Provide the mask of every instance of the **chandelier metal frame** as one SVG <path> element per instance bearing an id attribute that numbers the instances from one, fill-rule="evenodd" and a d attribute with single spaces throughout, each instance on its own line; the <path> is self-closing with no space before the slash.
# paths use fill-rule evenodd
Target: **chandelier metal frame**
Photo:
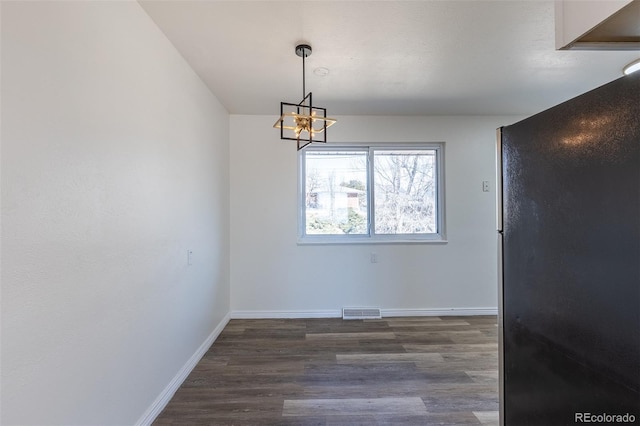
<path id="1" fill-rule="evenodd" d="M 312 92 L 306 93 L 306 68 L 305 59 L 311 55 L 312 50 L 310 45 L 306 44 L 298 44 L 295 49 L 296 55 L 302 57 L 303 73 L 303 99 L 298 103 L 281 102 L 280 107 L 280 116 L 273 127 L 280 129 L 281 139 L 286 140 L 293 140 L 297 141 L 297 149 L 300 150 L 312 143 L 327 143 L 327 128 L 337 121 L 326 116 L 326 108 L 314 106 Z"/>

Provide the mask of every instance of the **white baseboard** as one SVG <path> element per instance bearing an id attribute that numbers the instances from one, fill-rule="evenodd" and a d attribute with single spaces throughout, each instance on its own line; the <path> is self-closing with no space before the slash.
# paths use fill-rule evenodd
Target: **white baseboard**
<path id="1" fill-rule="evenodd" d="M 308 318 L 327 318 L 342 317 L 342 310 L 326 310 L 322 311 L 316 310 L 310 310 L 308 311 L 233 311 L 231 314 L 231 319 L 285 319 Z"/>
<path id="2" fill-rule="evenodd" d="M 220 334 L 232 316 L 228 313 L 202 344 L 179 371 L 151 405 L 135 424 L 138 426 L 146 426 L 151 424 L 167 405 L 175 393 L 180 387 L 184 381 L 195 367 Z"/>
<path id="3" fill-rule="evenodd" d="M 499 310 L 496 308 L 442 308 L 434 309 L 428 308 L 430 309 L 382 309 L 382 317 L 398 317 L 421 316 L 474 316 L 497 315 Z"/>
<path id="4" fill-rule="evenodd" d="M 382 317 L 398 317 L 421 316 L 467 316 L 494 315 L 498 314 L 498 308 L 441 308 L 435 309 L 430 308 L 426 309 L 381 309 Z M 311 310 L 309 311 L 233 311 L 231 314 L 231 319 L 282 319 L 305 318 L 342 318 L 342 310 Z"/>

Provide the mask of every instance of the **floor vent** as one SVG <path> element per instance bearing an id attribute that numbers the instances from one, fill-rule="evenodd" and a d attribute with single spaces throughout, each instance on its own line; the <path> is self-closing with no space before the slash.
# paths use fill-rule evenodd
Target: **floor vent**
<path id="1" fill-rule="evenodd" d="M 378 308 L 343 308 L 342 312 L 342 316 L 343 320 L 373 319 L 381 319 L 381 310 Z"/>

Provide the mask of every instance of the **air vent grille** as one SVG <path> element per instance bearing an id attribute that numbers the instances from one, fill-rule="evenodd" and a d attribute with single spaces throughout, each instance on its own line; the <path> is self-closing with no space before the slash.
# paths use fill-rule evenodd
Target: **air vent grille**
<path id="1" fill-rule="evenodd" d="M 381 310 L 378 308 L 343 308 L 342 312 L 343 314 L 343 320 L 373 319 L 381 319 Z"/>

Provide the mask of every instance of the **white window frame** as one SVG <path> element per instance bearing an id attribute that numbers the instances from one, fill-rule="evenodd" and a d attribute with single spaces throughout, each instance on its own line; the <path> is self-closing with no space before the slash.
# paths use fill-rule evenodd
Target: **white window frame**
<path id="1" fill-rule="evenodd" d="M 332 143 L 324 145 L 311 145 L 298 152 L 298 198 L 297 202 L 298 214 L 298 244 L 366 244 L 395 243 L 447 243 L 445 223 L 445 192 L 444 167 L 445 143 L 441 142 L 421 143 L 364 143 L 350 144 Z M 422 149 L 436 151 L 436 222 L 437 232 L 426 234 L 375 234 L 374 178 L 373 155 L 376 150 L 391 150 L 396 151 Z M 305 151 L 333 151 L 337 150 L 367 152 L 367 182 L 368 230 L 367 234 L 353 235 L 355 234 L 334 235 L 306 234 L 306 188 Z"/>

